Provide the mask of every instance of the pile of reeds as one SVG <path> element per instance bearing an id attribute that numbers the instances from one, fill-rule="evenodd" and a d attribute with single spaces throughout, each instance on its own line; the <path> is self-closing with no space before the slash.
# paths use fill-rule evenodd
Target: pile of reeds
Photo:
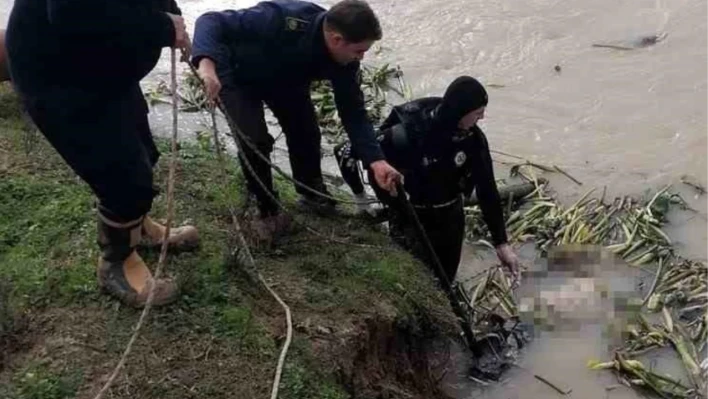
<path id="1" fill-rule="evenodd" d="M 607 202 L 604 196 L 592 198 L 589 196 L 597 190 L 591 189 L 571 206 L 566 207 L 559 203 L 546 189 L 547 183 L 536 183 L 536 189 L 524 197 L 509 203 L 506 220 L 507 231 L 511 242 L 525 242 L 533 240 L 540 251 L 545 254 L 551 246 L 570 244 L 583 244 L 602 245 L 622 258 L 629 263 L 636 266 L 661 260 L 666 261 L 672 254 L 672 243 L 668 235 L 660 229 L 666 222 L 666 215 L 671 204 L 684 204 L 683 199 L 677 194 L 670 194 L 667 187 L 656 193 L 648 200 L 644 201 L 629 196 L 619 197 Z M 465 209 L 469 238 L 473 238 L 478 243 L 491 246 L 486 239 L 487 231 L 479 206 L 472 206 Z"/>
<path id="2" fill-rule="evenodd" d="M 467 280 L 464 287 L 461 290 L 462 297 L 466 305 L 472 310 L 470 323 L 471 322 L 474 329 L 483 329 L 492 314 L 499 316 L 506 320 L 507 319 L 517 318 L 519 316 L 518 307 L 512 293 L 513 292 L 510 279 L 503 271 L 500 267 L 492 267 Z"/>
<path id="3" fill-rule="evenodd" d="M 375 67 L 363 64 L 361 70 L 361 88 L 364 94 L 365 106 L 371 121 L 376 125 L 386 116 L 385 112 L 390 106 L 388 99 L 388 93 L 392 91 L 404 99 L 410 98 L 410 91 L 403 81 L 402 72 L 398 67 L 394 68 L 387 64 L 379 67 Z M 333 89 L 329 81 L 317 81 L 312 84 L 311 96 L 320 125 L 323 134 L 339 138 L 344 131 L 342 124 L 337 111 Z"/>
<path id="4" fill-rule="evenodd" d="M 629 337 L 624 348 L 615 351 L 613 360 L 602 363 L 592 360 L 587 363 L 591 369 L 611 369 L 615 370 L 621 382 L 628 386 L 632 386 L 649 389 L 663 398 L 704 398 L 706 383 L 706 374 L 705 369 L 707 361 L 699 362 L 699 356 L 704 350 L 708 331 L 707 327 L 708 317 L 704 311 L 700 316 L 689 322 L 674 319 L 674 310 L 669 307 L 661 307 L 662 323 L 658 324 L 653 324 L 648 321 L 644 314 L 638 314 L 638 326 L 630 329 Z M 649 369 L 640 361 L 635 358 L 655 349 L 669 347 L 673 348 L 683 363 L 688 379 L 686 383 L 671 376 L 662 374 Z"/>
<path id="5" fill-rule="evenodd" d="M 533 192 L 515 201 L 509 201 L 506 210 L 506 225 L 511 241 L 522 242 L 533 241 L 537 249 L 544 254 L 553 246 L 568 244 L 601 245 L 634 266 L 656 265 L 655 278 L 645 299 L 636 326 L 631 328 L 625 346 L 615 351 L 612 361 L 601 363 L 593 360 L 587 365 L 593 369 L 614 369 L 623 384 L 650 390 L 663 398 L 701 398 L 705 391 L 706 371 L 708 359 L 698 360 L 706 356 L 704 351 L 708 337 L 708 265 L 704 262 L 684 259 L 675 254 L 671 240 L 662 229 L 671 205 L 687 206 L 679 194 L 671 194 L 669 186 L 643 199 L 626 196 L 606 201 L 605 196 L 590 197 L 595 190 L 590 190 L 569 207 L 561 205 L 549 192 L 545 183 L 530 177 L 537 187 Z M 483 315 L 493 311 L 506 317 L 514 317 L 517 308 L 509 303 L 513 298 L 504 285 L 494 279 L 494 274 L 475 278 L 471 291 L 470 303 L 475 313 Z M 684 382 L 648 369 L 636 358 L 652 350 L 665 347 L 673 348 L 685 366 L 689 381 Z M 488 233 L 478 206 L 465 207 L 469 239 L 484 245 L 491 246 L 486 239 Z M 662 324 L 651 324 L 646 317 L 652 313 L 661 314 Z"/>
<path id="6" fill-rule="evenodd" d="M 593 362 L 588 365 L 593 369 L 604 368 L 612 368 L 618 371 L 623 383 L 651 389 L 661 397 L 674 398 L 701 398 L 705 394 L 708 360 L 704 351 L 708 337 L 708 295 L 706 283 L 708 282 L 708 266 L 704 263 L 672 256 L 666 263 L 661 259 L 654 282 L 645 298 L 643 312 L 638 315 L 637 325 L 629 330 L 629 337 L 624 347 L 615 352 L 614 362 L 600 363 Z M 647 370 L 639 360 L 633 359 L 656 349 L 666 347 L 673 348 L 681 360 L 688 376 L 688 382 L 677 381 L 671 377 Z M 661 323 L 650 323 L 645 316 L 653 313 L 661 313 Z"/>
<path id="7" fill-rule="evenodd" d="M 613 361 L 601 363 L 596 361 L 589 361 L 587 366 L 594 370 L 613 369 L 621 375 L 620 380 L 623 384 L 648 389 L 654 392 L 662 398 L 698 398 L 702 397 L 700 392 L 694 388 L 690 388 L 669 376 L 654 372 L 649 369 L 640 361 L 626 358 L 621 352 L 616 352 Z"/>

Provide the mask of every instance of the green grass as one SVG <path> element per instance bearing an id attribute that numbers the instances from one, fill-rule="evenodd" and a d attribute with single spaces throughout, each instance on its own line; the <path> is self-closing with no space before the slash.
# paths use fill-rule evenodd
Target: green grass
<path id="1" fill-rule="evenodd" d="M 93 265 L 97 256 L 93 243 L 95 226 L 92 222 L 91 195 L 87 190 L 66 185 L 60 182 L 43 179 L 38 176 L 19 176 L 0 181 L 0 219 L 4 221 L 0 229 L 0 261 L 3 266 L 0 270 L 0 279 L 13 281 L 15 299 L 23 303 L 38 305 L 57 300 L 63 302 L 79 300 L 91 292 Z"/>
<path id="2" fill-rule="evenodd" d="M 0 385 L 0 396 L 14 399 L 87 397 L 94 394 L 124 348 L 140 313 L 99 292 L 94 275 L 98 256 L 93 195 L 40 136 L 31 141 L 14 95 L 0 86 L 0 298 Z M 200 229 L 201 245 L 197 251 L 170 254 L 165 270 L 181 284 L 181 298 L 170 307 L 154 308 L 127 365 L 112 391 L 112 397 L 163 397 L 258 398 L 268 397 L 285 331 L 283 310 L 259 284 L 253 271 L 245 269 L 234 260 L 235 232 L 229 208 L 241 211 L 246 203 L 244 180 L 234 159 L 228 158 L 226 180 L 219 173 L 220 166 L 209 140 L 203 139 L 194 144 L 181 144 L 176 181 L 175 224 L 188 219 Z M 321 232 L 350 242 L 375 245 L 380 248 L 362 248 L 329 242 L 300 229 L 281 241 L 276 250 L 252 246 L 258 269 L 291 307 L 295 325 L 312 324 L 312 328 L 297 328 L 281 382 L 282 399 L 338 399 L 351 397 L 338 375 L 336 359 L 355 356 L 336 334 L 370 319 L 408 327 L 414 333 L 443 336 L 455 329 L 445 298 L 425 268 L 405 253 L 389 246 L 387 238 L 356 219 L 339 217 L 324 219 L 298 212 L 295 217 Z M 163 153 L 154 178 L 164 192 L 155 199 L 152 215 L 158 218 L 165 216 L 165 182 L 169 160 L 168 142 L 157 142 Z M 276 185 L 283 201 L 291 208 L 297 195 L 291 184 L 277 178 Z M 158 251 L 139 251 L 149 265 L 156 265 Z M 317 328 L 332 331 L 332 337 L 317 336 Z M 240 226 L 248 233 L 248 213 Z"/>
<path id="3" fill-rule="evenodd" d="M 3 398 L 12 399 L 67 399 L 75 397 L 78 388 L 82 379 L 82 374 L 80 370 L 54 372 L 50 370 L 43 364 L 32 363 L 28 366 L 16 374 L 12 382 L 8 386 L 0 387 L 0 393 Z"/>
<path id="4" fill-rule="evenodd" d="M 346 399 L 351 397 L 332 377 L 327 375 L 317 367 L 318 359 L 312 355 L 311 342 L 296 336 L 293 340 L 290 351 L 290 360 L 285 364 L 280 386 L 280 397 L 284 399 L 297 399 L 301 398 L 322 399 Z"/>

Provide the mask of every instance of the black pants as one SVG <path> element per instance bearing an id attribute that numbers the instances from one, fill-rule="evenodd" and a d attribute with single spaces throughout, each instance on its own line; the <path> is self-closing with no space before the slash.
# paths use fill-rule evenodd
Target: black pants
<path id="1" fill-rule="evenodd" d="M 354 153 L 351 143 L 348 140 L 333 147 L 334 153 L 340 173 L 344 181 L 350 188 L 354 194 L 359 194 L 363 193 L 365 189 L 360 175 L 361 171 L 358 164 L 358 159 Z"/>
<path id="2" fill-rule="evenodd" d="M 443 208 L 423 209 L 416 208 L 416 213 L 439 259 L 448 280 L 452 283 L 456 275 L 459 265 L 465 228 L 464 221 L 463 201 L 459 199 L 454 203 Z M 398 199 L 397 204 L 393 206 L 392 218 L 390 221 L 392 238 L 424 262 L 437 274 L 436 268 L 425 244 L 421 240 L 413 220 Z"/>
<path id="3" fill-rule="evenodd" d="M 150 129 L 147 116 L 148 109 L 140 88 L 137 83 L 124 91 L 105 94 L 75 88 L 51 88 L 40 95 L 22 95 L 27 110 L 37 127 L 67 163 L 91 188 L 99 201 L 100 210 L 108 217 L 118 222 L 132 221 L 148 213 L 151 208 L 156 191 L 153 187 L 152 169 L 159 157 Z"/>
<path id="4" fill-rule="evenodd" d="M 288 148 L 290 164 L 295 179 L 313 188 L 320 190 L 324 188 L 321 166 L 321 134 L 316 115 L 310 96 L 309 85 L 299 85 L 291 87 L 236 87 L 224 88 L 219 95 L 229 115 L 242 131 L 262 154 L 269 157 L 273 150 L 274 138 L 269 134 L 265 120 L 263 104 L 267 105 L 274 114 L 283 130 Z M 277 206 L 269 197 L 244 164 L 244 157 L 249 161 L 258 177 L 265 185 L 268 191 L 274 194 L 271 168 L 247 146 L 242 142 L 241 138 L 234 134 L 242 151 L 239 155 L 247 181 L 249 191 L 255 195 L 262 215 L 277 213 Z M 297 186 L 296 192 L 307 196 L 311 193 Z"/>

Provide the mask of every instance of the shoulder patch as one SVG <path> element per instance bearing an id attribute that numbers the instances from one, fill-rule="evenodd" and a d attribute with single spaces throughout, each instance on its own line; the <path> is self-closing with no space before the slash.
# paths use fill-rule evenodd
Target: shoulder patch
<path id="1" fill-rule="evenodd" d="M 461 167 L 465 162 L 467 158 L 465 152 L 461 151 L 457 153 L 454 158 L 454 161 L 457 167 Z"/>
<path id="2" fill-rule="evenodd" d="M 298 32 L 306 31 L 311 22 L 304 20 L 292 17 L 285 17 L 285 24 L 286 30 L 291 31 L 300 31 Z"/>
<path id="3" fill-rule="evenodd" d="M 413 101 L 403 105 L 403 109 L 407 112 L 418 112 L 420 108 L 419 104 L 417 102 Z"/>

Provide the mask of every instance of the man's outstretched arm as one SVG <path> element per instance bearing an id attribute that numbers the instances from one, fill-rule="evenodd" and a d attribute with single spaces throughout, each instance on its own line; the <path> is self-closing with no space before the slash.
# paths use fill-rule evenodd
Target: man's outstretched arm
<path id="1" fill-rule="evenodd" d="M 396 183 L 402 179 L 402 175 L 386 161 L 383 153 L 376 139 L 373 126 L 365 108 L 364 96 L 359 83 L 359 63 L 353 63 L 345 68 L 331 79 L 335 97 L 335 101 L 340 118 L 355 150 L 366 167 L 372 169 L 377 185 L 396 196 Z"/>
<path id="2" fill-rule="evenodd" d="M 519 260 L 509 244 L 505 224 L 501 199 L 496 184 L 491 156 L 486 137 L 479 127 L 475 127 L 474 136 L 474 161 L 471 170 L 484 220 L 488 227 L 499 259 L 510 271 L 515 279 L 518 279 Z"/>
<path id="3" fill-rule="evenodd" d="M 209 100 L 213 101 L 219 93 L 222 83 L 217 75 L 217 70 L 227 71 L 231 56 L 229 48 L 229 43 L 268 40 L 280 22 L 279 15 L 275 9 L 264 4 L 244 9 L 208 12 L 197 18 L 191 52 L 191 62 L 198 70 L 200 76 L 206 86 L 206 93 Z"/>

